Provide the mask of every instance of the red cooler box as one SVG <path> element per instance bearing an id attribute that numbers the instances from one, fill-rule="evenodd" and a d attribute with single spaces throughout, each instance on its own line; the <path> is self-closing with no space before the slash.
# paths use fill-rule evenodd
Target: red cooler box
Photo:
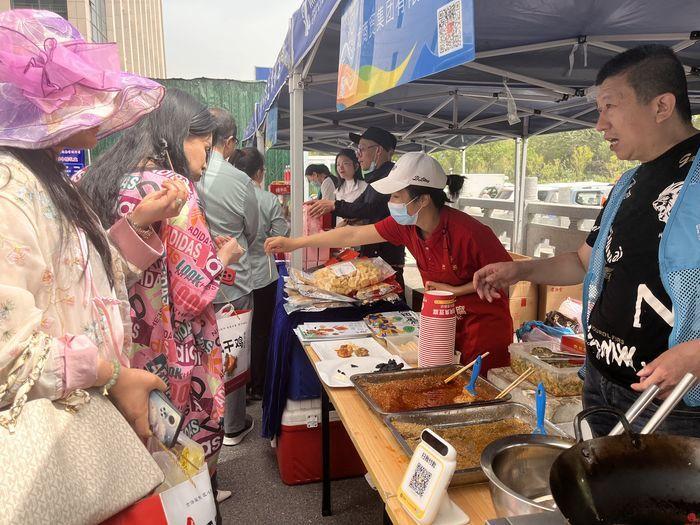
<path id="1" fill-rule="evenodd" d="M 294 485 L 322 481 L 322 461 L 321 400 L 318 398 L 299 401 L 288 400 L 282 418 L 281 429 L 276 441 L 276 453 L 281 479 L 285 484 Z M 352 443 L 335 411 L 330 411 L 330 455 L 331 479 L 338 479 L 363 476 L 366 470 Z"/>

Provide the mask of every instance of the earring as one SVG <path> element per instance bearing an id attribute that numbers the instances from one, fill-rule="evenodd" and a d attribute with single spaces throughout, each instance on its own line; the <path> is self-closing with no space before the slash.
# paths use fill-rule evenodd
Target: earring
<path id="1" fill-rule="evenodd" d="M 172 171 L 175 171 L 169 154 L 169 147 L 168 142 L 163 138 L 158 139 L 158 143 L 160 150 L 158 156 L 159 160 L 166 161 L 166 160 Z"/>

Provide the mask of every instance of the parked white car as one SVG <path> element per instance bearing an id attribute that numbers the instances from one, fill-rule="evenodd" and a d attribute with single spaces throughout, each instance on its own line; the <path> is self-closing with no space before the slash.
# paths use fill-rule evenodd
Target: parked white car
<path id="1" fill-rule="evenodd" d="M 606 183 L 582 182 L 580 183 L 558 183 L 537 185 L 537 201 L 543 203 L 588 206 L 602 206 L 614 185 Z M 532 218 L 532 222 L 540 224 L 569 228 L 569 221 L 567 217 L 545 214 L 535 214 Z M 496 193 L 495 199 L 514 200 L 514 185 L 506 182 Z M 513 211 L 494 210 L 489 213 L 492 218 L 513 220 Z M 580 228 L 588 231 L 593 225 L 593 221 L 582 221 Z M 493 192 L 493 188 L 486 188 L 480 198 L 489 198 Z M 468 209 L 466 213 L 474 213 L 479 211 Z M 481 214 L 488 213 L 489 209 L 483 209 Z"/>

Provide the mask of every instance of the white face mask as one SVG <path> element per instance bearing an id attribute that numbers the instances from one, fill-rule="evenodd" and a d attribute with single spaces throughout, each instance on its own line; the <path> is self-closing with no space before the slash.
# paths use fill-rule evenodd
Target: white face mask
<path id="1" fill-rule="evenodd" d="M 366 174 L 370 173 L 376 170 L 377 166 L 377 161 L 376 163 L 378 152 L 379 154 L 379 149 L 380 148 L 377 147 L 373 148 L 375 151 L 374 157 L 371 163 L 369 168 L 367 170 L 363 170 L 363 173 Z"/>

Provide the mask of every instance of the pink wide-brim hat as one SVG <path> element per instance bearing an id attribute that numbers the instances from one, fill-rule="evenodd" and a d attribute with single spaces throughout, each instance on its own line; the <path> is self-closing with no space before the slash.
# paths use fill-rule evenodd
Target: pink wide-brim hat
<path id="1" fill-rule="evenodd" d="M 69 22 L 53 12 L 38 10 L 11 10 L 0 14 L 0 145 L 31 149 L 40 149 L 59 145 L 72 135 L 87 129 L 98 128 L 97 137 L 102 138 L 135 124 L 140 118 L 158 107 L 165 93 L 165 88 L 153 80 L 121 71 L 117 45 L 113 43 L 88 43 Z"/>

